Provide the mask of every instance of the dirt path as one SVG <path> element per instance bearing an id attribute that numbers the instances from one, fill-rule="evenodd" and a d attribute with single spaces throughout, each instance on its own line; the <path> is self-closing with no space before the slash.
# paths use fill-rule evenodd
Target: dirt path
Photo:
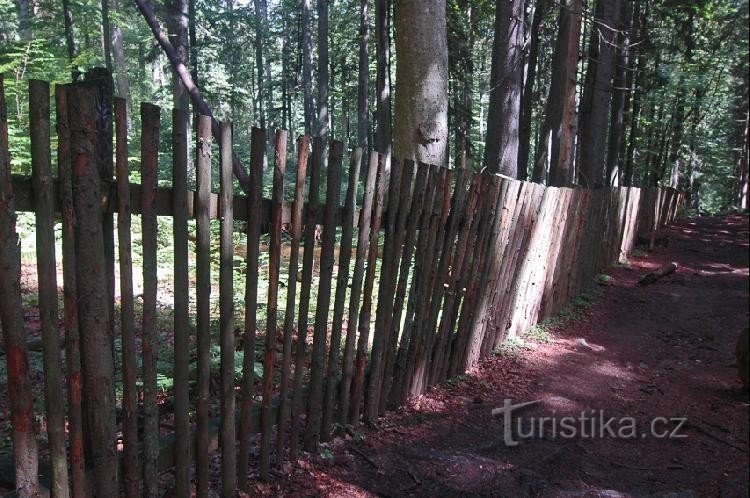
<path id="1" fill-rule="evenodd" d="M 554 328 L 554 343 L 539 345 L 520 354 L 497 355 L 463 378 L 435 388 L 402 411 L 385 417 L 378 430 L 363 430 L 362 437 L 339 439 L 318 455 L 308 457 L 278 476 L 281 484 L 256 486 L 255 493 L 330 496 L 713 496 L 748 496 L 748 396 L 740 392 L 734 361 L 734 345 L 740 330 L 748 325 L 748 216 L 683 220 L 667 231 L 670 244 L 632 261 L 632 268 L 617 268 L 608 273 L 614 278 L 594 305 Z M 539 403 L 513 412 L 511 438 L 520 442 L 514 447 L 505 444 L 503 416 L 491 416 L 492 408 L 501 407 L 506 398 L 514 404 L 535 401 Z M 680 264 L 678 271 L 650 287 L 635 287 L 641 275 L 670 260 Z M 561 429 L 564 416 L 574 417 L 575 438 Z M 517 431 L 519 417 L 522 431 L 537 430 L 534 438 L 521 439 Z M 556 418 L 556 427 L 547 419 L 540 438 L 539 417 Z M 601 424 L 614 417 L 613 435 Z M 675 430 L 680 437 L 657 437 Z M 588 420 L 580 425 L 582 411 Z"/>

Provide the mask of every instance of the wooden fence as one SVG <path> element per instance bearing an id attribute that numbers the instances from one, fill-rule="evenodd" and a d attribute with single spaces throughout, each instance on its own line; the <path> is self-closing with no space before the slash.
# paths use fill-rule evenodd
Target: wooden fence
<path id="1" fill-rule="evenodd" d="M 39 301 L 44 351 L 45 400 L 51 488 L 54 496 L 157 496 L 160 472 L 173 468 L 175 496 L 207 495 L 211 481 L 208 456 L 219 450 L 221 457 L 220 494 L 230 497 L 247 483 L 248 468 L 257 466 L 261 478 L 268 479 L 270 468 L 331 438 L 334 427 L 371 420 L 441 381 L 466 371 L 502 343 L 561 310 L 575 296 L 593 284 L 596 274 L 629 254 L 639 233 L 651 234 L 674 219 L 684 197 L 673 189 L 618 188 L 594 190 L 549 187 L 484 174 L 395 160 L 388 176 L 382 155 L 355 151 L 344 176 L 343 144 L 331 141 L 324 169 L 322 139 L 298 138 L 294 203 L 284 204 L 287 132 L 276 132 L 271 200 L 262 199 L 264 130 L 252 130 L 249 192 L 242 196 L 232 194 L 232 127 L 227 122 L 212 130 L 212 118 L 201 116 L 197 122 L 196 192 L 188 192 L 188 115 L 173 110 L 172 188 L 157 188 L 160 108 L 141 105 L 141 185 L 128 183 L 126 105 L 97 80 L 56 87 L 57 178 L 51 173 L 49 85 L 30 81 L 30 118 L 33 178 L 11 178 L 3 86 L 0 78 L 0 312 L 7 362 L 17 488 L 23 496 L 37 487 L 38 459 L 20 284 L 20 262 L 14 212 L 35 211 Z M 174 386 L 170 395 L 174 430 L 165 435 L 157 402 L 157 215 L 172 216 L 174 255 Z M 235 321 L 232 223 L 239 218 L 248 222 L 243 324 Z M 211 331 L 211 240 L 210 219 L 220 219 L 219 331 Z M 142 313 L 137 314 L 133 293 L 131 215 L 140 213 L 142 226 Z M 55 256 L 54 213 L 62 215 L 63 311 L 64 347 L 58 329 L 58 287 Z M 267 295 L 258 296 L 262 231 L 269 232 Z M 280 286 L 282 222 L 290 225 L 287 286 Z M 242 329 L 243 372 L 238 386 L 235 382 L 236 329 Z M 189 271 L 188 219 L 195 218 L 195 273 Z M 220 344 L 221 372 L 212 378 L 209 358 L 212 340 Z M 368 164 L 362 201 L 357 203 L 360 163 Z M 263 374 L 257 385 L 253 374 L 256 351 L 262 353 Z M 221 189 L 211 193 L 211 168 L 219 167 Z M 265 302 L 265 330 L 258 330 L 258 304 Z M 115 264 L 119 265 L 119 308 L 115 304 Z M 212 398 L 220 402 L 218 418 L 209 416 Z M 115 333 L 122 344 L 120 359 L 113 356 Z M 190 361 L 196 357 L 196 382 L 190 382 Z M 325 205 L 320 202 L 322 173 L 326 175 Z M 115 398 L 115 378 L 122 381 L 121 402 Z M 316 250 L 316 225 L 322 226 L 319 255 Z M 281 292 L 287 293 L 285 309 L 278 309 Z M 259 452 L 252 451 L 260 431 Z M 191 285 L 197 300 L 190 305 Z M 342 200 L 342 178 L 348 179 Z M 314 320 L 307 321 L 314 303 Z"/>

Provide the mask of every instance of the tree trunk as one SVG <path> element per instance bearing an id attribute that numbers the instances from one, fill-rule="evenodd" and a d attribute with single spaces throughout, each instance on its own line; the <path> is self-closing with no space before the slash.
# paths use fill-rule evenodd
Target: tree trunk
<path id="1" fill-rule="evenodd" d="M 101 0 L 102 32 L 102 49 L 104 57 L 106 69 L 112 74 L 112 62 L 111 58 L 112 50 L 112 32 L 110 27 L 109 10 L 110 10 L 109 3 L 110 0 Z"/>
<path id="2" fill-rule="evenodd" d="M 540 146 L 535 162 L 533 180 L 539 182 L 544 178 L 544 164 L 548 161 L 550 165 L 548 184 L 552 186 L 565 186 L 571 183 L 571 158 L 575 135 L 575 114 L 576 70 L 578 63 L 582 13 L 582 0 L 567 0 L 561 9 L 558 35 L 552 63 L 552 77 L 549 94 L 545 106 L 545 117 L 541 135 Z"/>
<path id="3" fill-rule="evenodd" d="M 519 120 L 521 109 L 521 97 L 523 88 L 524 8 L 524 0 L 511 0 L 497 3 L 495 15 L 495 27 L 490 85 L 490 95 L 484 166 L 489 172 L 502 174 L 514 178 L 518 177 Z"/>
<path id="4" fill-rule="evenodd" d="M 258 88 L 259 122 L 261 128 L 266 129 L 266 117 L 269 123 L 268 132 L 272 127 L 271 123 L 272 105 L 273 100 L 272 93 L 272 87 L 270 67 L 270 63 L 266 46 L 266 35 L 268 23 L 267 6 L 266 0 L 254 0 L 254 4 L 256 20 L 256 35 L 255 40 L 256 62 L 256 66 L 258 77 Z"/>
<path id="5" fill-rule="evenodd" d="M 188 24 L 189 12 L 187 0 L 167 0 L 165 3 L 166 10 L 167 26 L 169 38 L 176 53 L 179 62 L 187 67 L 189 63 L 188 44 Z M 174 108 L 182 110 L 189 110 L 190 99 L 188 93 L 179 76 L 173 67 L 172 74 L 172 82 L 173 104 Z"/>
<path id="6" fill-rule="evenodd" d="M 62 0 L 62 5 L 65 31 L 66 45 L 69 61 L 72 67 L 71 74 L 71 81 L 76 82 L 80 74 L 77 68 L 74 64 L 76 53 L 73 29 L 73 19 L 69 0 Z"/>
<path id="7" fill-rule="evenodd" d="M 518 179 L 526 180 L 531 143 L 532 117 L 535 98 L 534 91 L 539 53 L 539 46 L 540 30 L 543 19 L 546 15 L 549 8 L 549 0 L 536 0 L 532 18 L 530 32 L 528 37 L 529 41 L 529 50 L 526 68 L 524 84 L 521 102 L 521 113 L 519 131 L 518 174 Z"/>
<path id="8" fill-rule="evenodd" d="M 317 135 L 324 138 L 328 133 L 329 115 L 328 103 L 330 78 L 329 75 L 329 51 L 328 28 L 328 0 L 317 0 L 318 28 L 318 98 Z M 321 152 L 325 158 L 325 147 Z M 321 162 L 322 166 L 325 167 L 325 162 Z"/>
<path id="9" fill-rule="evenodd" d="M 312 134 L 313 128 L 314 105 L 312 87 L 312 53 L 311 0 L 302 0 L 302 57 L 303 61 L 302 66 L 302 80 L 304 104 L 304 112 L 305 134 Z"/>
<path id="10" fill-rule="evenodd" d="M 395 45 L 397 57 L 396 79 L 398 83 L 396 94 L 393 151 L 396 158 L 402 161 L 408 159 L 442 166 L 447 163 L 447 116 L 448 100 L 447 91 L 448 69 L 446 14 L 445 0 L 405 0 L 395 3 Z"/>
<path id="11" fill-rule="evenodd" d="M 466 168 L 471 154 L 471 148 L 469 136 L 472 121 L 473 61 L 472 55 L 475 36 L 474 24 L 477 10 L 469 0 L 457 0 L 457 8 L 448 8 L 448 19 L 449 60 L 450 80 L 453 85 L 450 90 L 453 99 L 449 114 L 449 128 L 455 132 L 454 142 L 453 163 L 456 168 Z"/>
<path id="12" fill-rule="evenodd" d="M 620 0 L 597 0 L 594 24 L 592 28 L 588 56 L 588 64 L 579 114 L 579 182 L 586 187 L 595 187 L 604 185 L 604 168 L 607 131 L 612 89 L 612 77 L 614 66 L 614 49 L 617 39 L 617 32 L 614 28 L 620 15 Z"/>
<path id="13" fill-rule="evenodd" d="M 358 141 L 357 145 L 364 151 L 368 151 L 368 133 L 369 127 L 368 104 L 369 80 L 369 54 L 368 50 L 370 26 L 369 19 L 369 0 L 360 0 L 360 31 L 358 69 L 358 96 L 357 103 L 358 123 L 357 127 L 358 135 Z M 379 42 L 377 47 L 380 48 Z"/>
<path id="14" fill-rule="evenodd" d="M 628 90 L 627 80 L 628 76 L 630 33 L 632 14 L 632 3 L 623 1 L 621 8 L 620 22 L 617 27 L 619 32 L 617 37 L 616 62 L 614 73 L 609 133 L 606 163 L 606 176 L 605 185 L 611 186 L 619 183 L 621 153 L 625 128 L 626 94 Z"/>
<path id="15" fill-rule="evenodd" d="M 123 33 L 118 23 L 114 23 L 112 27 L 112 46 L 116 76 L 115 80 L 117 88 L 117 93 L 126 100 L 129 109 L 130 105 L 130 100 L 129 83 L 127 73 L 127 68 L 124 49 Z M 114 10 L 119 12 L 121 8 L 119 0 L 113 0 L 113 6 Z"/>
<path id="16" fill-rule="evenodd" d="M 390 48 L 391 44 L 390 33 L 390 16 L 391 0 L 375 0 L 375 11 L 376 17 L 375 22 L 377 41 L 377 69 L 376 86 L 377 98 L 376 115 L 377 129 L 375 135 L 375 147 L 384 157 L 386 171 L 390 171 L 392 140 L 391 87 L 391 81 L 390 77 L 391 65 Z M 362 165 L 363 171 L 362 176 L 367 177 L 367 156 L 365 152 Z"/>
<path id="17" fill-rule="evenodd" d="M 33 36 L 32 25 L 32 17 L 33 13 L 32 2 L 31 0 L 17 0 L 16 2 L 18 21 L 18 32 L 21 40 L 26 41 L 31 40 Z"/>

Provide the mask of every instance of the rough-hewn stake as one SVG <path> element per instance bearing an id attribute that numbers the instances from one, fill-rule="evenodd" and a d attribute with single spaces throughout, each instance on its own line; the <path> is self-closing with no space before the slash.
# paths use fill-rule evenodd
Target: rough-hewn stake
<path id="1" fill-rule="evenodd" d="M 127 142 L 127 119 L 126 100 L 116 98 L 114 102 L 116 133 L 116 144 L 117 212 L 118 247 L 120 274 L 120 297 L 121 303 L 120 322 L 122 353 L 123 401 L 123 477 L 126 496 L 135 498 L 140 495 L 141 478 L 139 465 L 138 408 L 137 377 L 132 263 L 131 218 L 131 203 L 129 187 L 129 176 Z"/>
<path id="2" fill-rule="evenodd" d="M 290 460 L 295 461 L 298 452 L 299 442 L 300 416 L 302 412 L 302 388 L 307 335 L 310 293 L 314 258 L 315 234 L 319 197 L 320 173 L 320 150 L 323 145 L 321 138 L 315 137 L 313 141 L 310 169 L 311 169 L 307 208 L 305 216 L 304 245 L 303 264 L 300 299 L 298 315 L 298 327 L 297 348 L 295 358 L 294 387 L 293 399 L 291 409 L 291 423 Z"/>
<path id="3" fill-rule="evenodd" d="M 378 178 L 369 239 L 367 262 L 367 270 L 364 284 L 362 306 L 360 312 L 358 326 L 359 338 L 357 346 L 357 352 L 351 398 L 351 422 L 355 424 L 359 423 L 361 404 L 364 389 L 365 375 L 365 369 L 367 361 L 367 350 L 369 339 L 370 324 L 372 305 L 372 299 L 378 254 L 379 236 L 383 206 L 383 201 L 386 182 L 384 172 L 385 157 L 377 153 L 372 153 L 377 159 L 377 165 L 371 160 L 370 167 L 377 167 L 377 178 Z"/>
<path id="4" fill-rule="evenodd" d="M 230 498 L 235 496 L 237 483 L 235 409 L 234 376 L 234 359 L 235 347 L 234 324 L 233 267 L 233 222 L 232 199 L 233 195 L 232 172 L 232 124 L 227 122 L 222 122 L 220 128 L 220 211 L 221 215 L 220 232 L 220 280 L 219 284 L 220 300 L 221 412 L 222 497 Z"/>
<path id="5" fill-rule="evenodd" d="M 284 441 L 287 422 L 289 415 L 289 388 L 291 372 L 292 344 L 296 306 L 296 297 L 299 260 L 299 252 L 302 234 L 302 219 L 304 203 L 304 189 L 310 145 L 310 136 L 303 135 L 298 138 L 297 145 L 297 164 L 294 202 L 291 223 L 291 248 L 289 258 L 289 267 L 287 283 L 288 291 L 284 322 L 284 333 L 281 383 L 279 396 L 280 400 L 278 413 L 276 458 L 276 462 L 280 464 L 283 460 Z"/>
<path id="6" fill-rule="evenodd" d="M 284 192 L 284 179 L 286 164 L 286 154 L 287 132 L 283 130 L 277 130 L 275 137 L 275 158 L 273 182 L 271 226 L 269 250 L 269 256 L 267 316 L 267 325 L 262 388 L 262 409 L 261 413 L 262 423 L 260 466 L 260 475 L 262 480 L 268 480 L 270 467 L 270 453 L 273 424 L 271 409 L 273 394 L 273 379 L 276 351 L 278 291 L 281 253 L 281 236 L 282 211 Z"/>
<path id="7" fill-rule="evenodd" d="M 393 293 L 396 282 L 398 262 L 394 257 L 396 239 L 399 238 L 395 232 L 400 198 L 401 178 L 401 166 L 398 161 L 393 161 L 391 165 L 388 193 L 388 203 L 384 228 L 384 242 L 378 290 L 378 298 L 371 356 L 371 364 L 366 391 L 364 416 L 369 422 L 374 422 L 378 414 L 382 367 L 384 362 L 384 352 L 387 334 L 386 329 L 390 322 L 393 310 Z"/>
<path id="8" fill-rule="evenodd" d="M 211 183 L 211 117 L 199 115 L 196 172 L 197 193 L 196 206 L 196 266 L 197 310 L 196 325 L 197 347 L 196 458 L 197 485 L 196 490 L 197 496 L 201 498 L 208 496 L 209 482 L 209 443 L 208 432 L 209 414 L 210 352 L 210 310 L 211 288 L 210 261 L 210 224 L 208 212 Z"/>
<path id="9" fill-rule="evenodd" d="M 118 492 L 114 390 L 113 340 L 109 333 L 109 313 L 105 255 L 101 208 L 101 178 L 98 170 L 97 141 L 101 139 L 96 127 L 98 88 L 94 83 L 84 82 L 72 86 L 68 95 L 69 120 L 71 132 L 71 146 L 73 173 L 73 193 L 76 218 L 75 232 L 76 250 L 76 273 L 84 385 L 85 415 L 88 439 L 91 444 L 91 459 L 90 464 L 93 468 L 93 493 L 97 496 L 116 496 Z"/>
<path id="10" fill-rule="evenodd" d="M 58 328 L 57 284 L 54 224 L 54 206 L 52 184 L 50 142 L 50 100 L 49 83 L 32 79 L 29 83 L 29 119 L 32 171 L 36 209 L 35 224 L 40 323 L 43 345 L 45 404 L 47 419 L 47 430 L 52 471 L 52 494 L 57 497 L 67 497 L 69 493 L 67 460 L 65 444 L 65 419 L 60 360 L 60 344 Z"/>
<path id="11" fill-rule="evenodd" d="M 66 86 L 56 85 L 56 103 L 58 144 L 57 151 L 62 221 L 62 234 L 64 314 L 66 368 L 67 372 L 68 432 L 70 458 L 71 492 L 74 497 L 85 496 L 86 490 L 81 400 L 82 395 L 80 344 L 75 267 L 75 217 L 73 204 L 70 131 L 68 120 L 67 90 Z"/>
<path id="12" fill-rule="evenodd" d="M 349 279 L 353 231 L 355 220 L 356 198 L 361 158 L 361 149 L 358 155 L 356 151 L 352 154 L 349 169 L 348 184 L 344 206 L 344 210 L 336 287 L 332 325 L 330 350 L 328 360 L 328 365 L 321 433 L 321 440 L 325 441 L 329 440 L 336 404 L 338 382 L 340 373 L 341 341 L 343 322 L 343 315 L 345 307 L 347 288 Z"/>
<path id="13" fill-rule="evenodd" d="M 157 287 L 157 222 L 155 204 L 158 170 L 159 122 L 160 109 L 154 105 L 142 103 L 141 108 L 142 131 L 141 136 L 141 210 L 143 261 L 143 302 L 142 335 L 144 426 L 143 446 L 144 460 L 144 495 L 149 496 L 158 496 L 158 475 L 157 470 L 159 427 L 159 416 L 156 398 L 157 386 L 157 359 L 158 345 L 156 313 Z"/>
<path id="14" fill-rule="evenodd" d="M 347 330 L 342 364 L 343 368 L 343 373 L 339 391 L 339 414 L 338 419 L 340 423 L 346 425 L 349 421 L 349 409 L 350 389 L 354 371 L 354 359 L 356 335 L 356 328 L 362 285 L 365 269 L 364 263 L 367 250 L 377 172 L 377 156 L 371 155 L 368 169 L 363 200 L 363 205 L 360 215 L 357 248 L 355 258 L 355 265 L 352 280 L 347 322 Z M 364 159 L 362 151 L 358 147 L 355 151 L 355 161 L 361 163 Z"/>
<path id="15" fill-rule="evenodd" d="M 210 129 L 214 136 L 218 138 L 219 134 L 219 123 L 214 119 L 211 111 L 194 82 L 186 66 L 180 62 L 179 56 L 169 40 L 168 35 L 162 31 L 153 9 L 146 0 L 134 0 L 137 6 L 150 28 L 155 38 L 167 56 L 175 72 L 186 89 L 197 112 L 211 118 Z M 253 187 L 252 182 L 237 156 L 233 153 L 233 172 L 243 190 L 249 194 Z"/>
<path id="16" fill-rule="evenodd" d="M 239 474 L 238 485 L 239 489 L 245 489 L 247 478 L 253 425 L 252 414 L 255 376 L 254 372 L 255 360 L 255 347 L 257 323 L 257 295 L 259 242 L 261 226 L 263 166 L 265 153 L 265 129 L 251 128 L 251 163 L 250 176 L 251 188 L 248 194 L 248 212 L 256 214 L 248 218 L 247 229 L 246 280 L 245 297 L 245 312 L 242 385 L 241 390 L 242 396 L 240 426 Z"/>
<path id="17" fill-rule="evenodd" d="M 23 306 L 21 301 L 19 240 L 15 228 L 15 216 L 9 152 L 7 117 L 3 78 L 0 73 L 0 314 L 8 372 L 8 388 L 11 412 L 13 449 L 15 466 L 16 485 L 19 495 L 34 496 L 39 493 L 38 476 L 38 458 L 34 427 L 33 398 L 29 376 L 28 353 L 24 329 Z"/>
<path id="18" fill-rule="evenodd" d="M 175 441 L 174 450 L 175 472 L 175 496 L 187 496 L 190 492 L 190 462 L 189 375 L 190 351 L 189 293 L 188 219 L 187 212 L 187 182 L 189 115 L 187 111 L 175 109 L 172 113 L 172 177 L 174 213 L 173 219 L 174 267 L 174 420 Z"/>
<path id="19" fill-rule="evenodd" d="M 400 331 L 400 322 L 403 300 L 400 301 L 401 305 L 396 311 L 395 295 L 402 280 L 408 278 L 409 268 L 404 269 L 404 273 L 398 273 L 398 283 L 396 278 L 403 253 L 408 251 L 410 259 L 413 248 L 413 241 L 412 234 L 407 234 L 406 229 L 409 217 L 412 212 L 411 207 L 414 191 L 413 187 L 415 174 L 415 166 L 413 161 L 405 161 L 402 170 L 398 210 L 398 218 L 396 222 L 393 259 L 393 286 L 386 296 L 391 302 L 389 312 L 382 325 L 385 331 L 384 343 L 385 347 L 383 367 L 380 373 L 381 378 L 380 400 L 378 408 L 379 415 L 385 412 L 392 382 L 393 367 L 398 340 L 398 334 L 393 329 Z M 412 244 L 405 244 L 405 239 L 412 240 Z M 403 280 L 403 288 L 405 293 L 406 280 Z M 406 246 L 412 247 L 406 250 Z"/>

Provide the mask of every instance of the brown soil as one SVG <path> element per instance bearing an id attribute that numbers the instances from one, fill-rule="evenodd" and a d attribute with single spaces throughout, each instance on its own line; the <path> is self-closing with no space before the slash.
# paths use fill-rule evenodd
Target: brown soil
<path id="1" fill-rule="evenodd" d="M 739 215 L 720 218 L 684 219 L 668 230 L 669 244 L 633 260 L 631 268 L 614 268 L 609 273 L 613 278 L 595 304 L 554 328 L 555 341 L 515 354 L 501 354 L 487 360 L 460 381 L 445 383 L 413 401 L 408 407 L 381 420 L 379 429 L 362 429 L 362 437 L 340 437 L 317 455 L 309 455 L 278 472 L 272 484 L 255 484 L 251 494 L 315 496 L 748 496 L 748 396 L 740 390 L 734 358 L 735 340 L 748 323 L 748 217 Z M 563 438 L 548 425 L 542 437 L 522 439 L 516 447 L 506 446 L 503 437 L 504 416 L 492 416 L 491 409 L 502 406 L 505 398 L 517 403 L 539 400 L 537 404 L 513 413 L 513 428 L 519 416 L 529 429 L 533 417 L 579 417 L 583 410 L 599 424 L 599 410 L 605 418 L 632 417 L 638 426 L 634 438 L 627 429 L 621 436 Z M 671 260 L 680 264 L 677 272 L 648 287 L 635 286 L 640 276 Z M 657 438 L 649 430 L 656 418 L 658 431 L 677 429 L 680 438 Z M 613 425 L 615 433 L 630 422 Z M 678 429 L 678 418 L 687 420 Z"/>

